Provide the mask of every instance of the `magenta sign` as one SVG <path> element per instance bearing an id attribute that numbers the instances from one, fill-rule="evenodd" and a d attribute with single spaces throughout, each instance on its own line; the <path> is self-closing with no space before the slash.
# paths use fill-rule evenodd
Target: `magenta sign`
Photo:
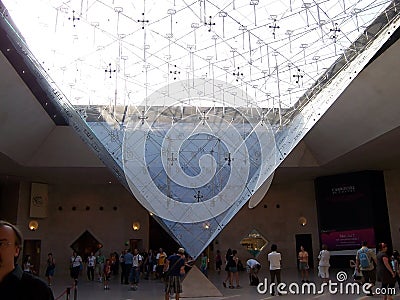
<path id="1" fill-rule="evenodd" d="M 375 234 L 373 228 L 367 228 L 365 229 L 349 230 L 341 231 L 337 231 L 321 232 L 321 240 L 322 244 L 326 244 L 329 250 L 333 251 L 338 250 L 348 250 L 360 248 L 362 242 L 367 241 L 370 248 L 375 248 Z"/>

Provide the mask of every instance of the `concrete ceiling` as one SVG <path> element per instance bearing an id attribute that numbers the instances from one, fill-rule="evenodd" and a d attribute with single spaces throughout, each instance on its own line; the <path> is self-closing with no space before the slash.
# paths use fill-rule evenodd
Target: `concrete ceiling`
<path id="1" fill-rule="evenodd" d="M 287 158 L 277 170 L 273 184 L 302 179 L 314 179 L 315 177 L 363 170 L 387 170 L 400 168 L 400 154 L 398 150 L 400 145 L 400 87 L 398 81 L 400 77 L 400 40 L 393 44 L 365 68 L 303 140 Z M 0 102 L 0 178 L 16 178 L 51 183 L 101 183 L 116 182 L 112 175 L 69 126 L 58 126 L 22 80 L 20 76 L 23 70 L 13 68 L 4 55 L 0 52 Z"/>

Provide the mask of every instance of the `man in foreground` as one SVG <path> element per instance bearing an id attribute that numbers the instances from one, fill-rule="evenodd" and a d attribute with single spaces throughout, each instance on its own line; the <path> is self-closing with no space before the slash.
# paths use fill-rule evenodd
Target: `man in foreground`
<path id="1" fill-rule="evenodd" d="M 21 251 L 22 239 L 23 241 L 22 235 L 18 228 L 10 223 L 0 220 L 0 295 L 1 299 L 14 300 L 55 300 L 52 292 L 45 282 L 31 274 L 22 271 L 21 267 L 16 263 Z"/>

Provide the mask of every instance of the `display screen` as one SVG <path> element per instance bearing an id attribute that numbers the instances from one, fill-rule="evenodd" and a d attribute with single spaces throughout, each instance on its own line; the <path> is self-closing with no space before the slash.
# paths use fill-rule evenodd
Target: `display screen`
<path id="1" fill-rule="evenodd" d="M 320 190 L 318 201 L 321 231 L 359 229 L 373 227 L 372 220 L 373 213 L 372 208 L 372 195 L 368 182 L 353 180 L 342 180 L 338 182 L 333 182 L 323 185 L 323 189 Z M 355 218 L 355 214 L 360 217 Z"/>
<path id="2" fill-rule="evenodd" d="M 330 251 L 339 251 L 343 250 L 356 249 L 360 248 L 363 241 L 368 241 L 368 247 L 373 248 L 375 247 L 375 233 L 373 228 L 367 228 L 365 229 L 349 230 L 341 231 L 337 231 L 321 232 L 320 236 L 321 238 L 321 243 L 327 245 Z"/>

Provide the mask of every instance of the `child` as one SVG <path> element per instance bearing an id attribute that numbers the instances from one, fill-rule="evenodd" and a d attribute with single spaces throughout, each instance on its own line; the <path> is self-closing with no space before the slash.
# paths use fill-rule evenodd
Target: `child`
<path id="1" fill-rule="evenodd" d="M 110 279 L 111 273 L 111 260 L 109 259 L 107 259 L 104 266 L 103 274 L 104 286 L 104 290 L 109 290 L 109 286 L 108 284 Z"/>

